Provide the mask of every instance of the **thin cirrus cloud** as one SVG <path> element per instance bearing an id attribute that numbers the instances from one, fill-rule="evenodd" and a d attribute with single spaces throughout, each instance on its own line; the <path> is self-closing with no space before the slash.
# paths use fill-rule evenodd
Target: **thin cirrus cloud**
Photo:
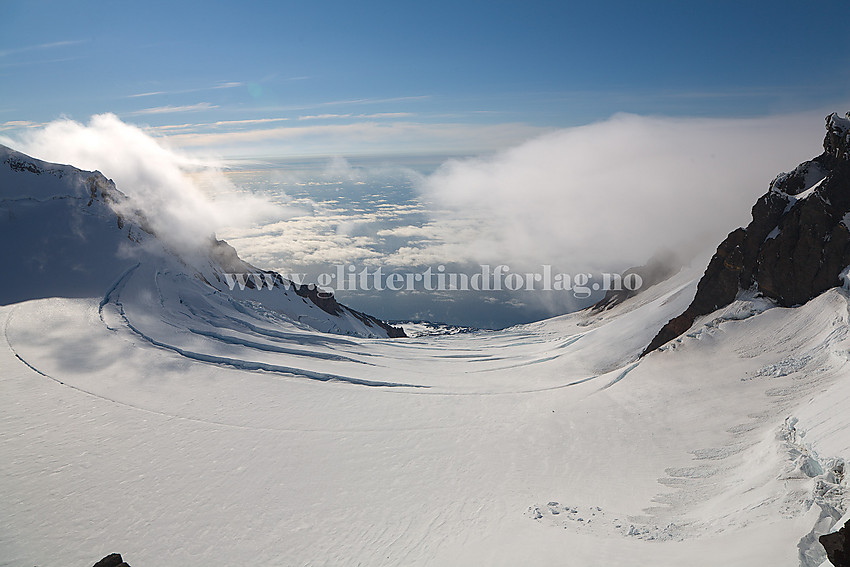
<path id="1" fill-rule="evenodd" d="M 302 105 L 277 106 L 259 107 L 254 111 L 267 113 L 278 112 L 300 111 L 338 106 L 385 104 L 404 102 L 418 102 L 433 99 L 432 95 L 412 95 L 408 96 L 383 98 L 369 98 L 351 99 L 335 100 Z"/>
<path id="2" fill-rule="evenodd" d="M 290 118 L 264 118 L 260 119 L 228 120 L 205 123 L 189 123 L 157 126 L 147 128 L 151 131 L 164 134 L 170 134 L 176 132 L 193 132 L 207 129 L 230 128 L 236 128 L 248 126 L 253 126 L 288 121 Z"/>
<path id="3" fill-rule="evenodd" d="M 318 120 L 341 119 L 388 119 L 407 118 L 415 116 L 415 113 L 409 112 L 378 112 L 380 113 L 362 114 L 353 114 L 349 113 L 343 114 L 336 114 L 330 113 L 311 115 L 298 116 L 298 120 Z"/>
<path id="4" fill-rule="evenodd" d="M 324 103 L 320 103 L 320 105 L 324 106 L 356 104 L 377 104 L 401 102 L 419 101 L 431 99 L 433 95 L 409 95 L 411 96 L 406 96 L 386 98 L 367 98 L 332 101 Z"/>
<path id="5" fill-rule="evenodd" d="M 0 123 L 0 131 L 21 129 L 22 128 L 31 128 L 39 126 L 40 124 L 35 122 L 24 120 L 13 120 Z"/>
<path id="6" fill-rule="evenodd" d="M 202 135 L 211 130 L 223 130 L 222 134 L 226 137 L 230 128 L 234 132 L 245 132 L 245 128 L 256 126 L 267 126 L 272 124 L 291 121 L 288 117 L 247 119 L 237 120 L 223 120 L 212 122 L 171 124 L 147 127 L 150 131 L 172 136 L 185 135 L 188 140 L 194 134 Z M 357 115 L 347 114 L 331 114 L 299 116 L 297 121 L 344 119 L 376 120 L 385 119 L 395 119 L 415 116 L 415 113 L 401 112 L 388 112 L 384 113 L 364 114 Z M 249 130 L 257 134 L 245 136 L 249 139 L 256 138 L 276 137 L 275 133 L 262 130 Z M 149 114 L 157 114 L 166 113 L 165 111 L 161 112 L 157 108 L 157 112 L 145 112 Z M 184 138 L 173 138 L 173 141 L 179 141 Z M 222 137 L 210 139 L 221 141 Z M 174 109 L 180 107 L 164 107 Z"/>
<path id="7" fill-rule="evenodd" d="M 19 47 L 5 50 L 0 50 L 0 57 L 5 57 L 9 55 L 17 54 L 35 51 L 39 51 L 60 48 L 64 48 L 76 45 L 87 43 L 87 40 L 69 40 L 65 41 L 59 41 Z"/>
<path id="8" fill-rule="evenodd" d="M 217 108 L 219 106 L 207 102 L 195 103 L 197 104 L 172 106 L 171 105 L 154 107 L 139 110 L 126 113 L 126 115 L 130 116 L 151 115 L 168 114 L 188 112 L 195 112 L 209 110 Z"/>
<path id="9" fill-rule="evenodd" d="M 129 95 L 125 98 L 140 98 L 166 95 L 183 94 L 216 90 L 235 88 L 243 86 L 245 83 L 237 82 L 225 82 L 210 87 L 165 91 L 154 91 L 139 93 Z"/>
<path id="10" fill-rule="evenodd" d="M 308 115 L 299 116 L 297 120 L 313 120 L 336 119 L 349 118 L 353 115 L 349 114 L 340 114 L 324 113 L 326 114 Z"/>

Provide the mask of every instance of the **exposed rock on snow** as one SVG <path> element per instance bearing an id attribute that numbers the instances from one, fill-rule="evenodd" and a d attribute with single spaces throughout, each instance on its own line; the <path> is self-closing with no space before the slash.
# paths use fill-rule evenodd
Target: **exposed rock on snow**
<path id="1" fill-rule="evenodd" d="M 757 201 L 752 210 L 752 220 L 746 228 L 736 229 L 720 244 L 698 285 L 696 296 L 685 312 L 668 322 L 645 349 L 645 355 L 687 331 L 698 316 L 710 313 L 734 301 L 741 291 L 754 290 L 784 307 L 801 305 L 830 288 L 842 285 L 841 273 L 850 263 L 850 230 L 844 220 L 850 208 L 850 120 L 833 114 L 826 118 L 827 133 L 824 140 L 824 152 L 812 160 L 805 162 L 789 173 L 780 174 L 771 184 L 768 192 Z"/>
<path id="2" fill-rule="evenodd" d="M 130 567 L 123 559 L 121 555 L 117 553 L 113 553 L 105 557 L 96 563 L 93 567 Z"/>
<path id="3" fill-rule="evenodd" d="M 838 531 L 833 533 L 820 536 L 819 541 L 826 551 L 827 556 L 830 562 L 836 567 L 850 567 L 850 520 Z"/>
<path id="4" fill-rule="evenodd" d="M 436 336 L 453 335 L 478 331 L 479 329 L 472 327 L 461 326 L 438 322 L 419 320 L 413 321 L 393 321 L 394 324 L 404 329 L 406 334 L 410 337 L 417 337 Z"/>
<path id="5" fill-rule="evenodd" d="M 627 269 L 621 274 L 624 278 L 630 274 L 637 274 L 641 279 L 642 284 L 640 288 L 632 290 L 626 289 L 614 289 L 608 290 L 602 299 L 588 309 L 595 313 L 607 310 L 646 289 L 669 278 L 682 268 L 684 264 L 683 260 L 670 250 L 662 250 L 653 255 L 644 265 Z"/>

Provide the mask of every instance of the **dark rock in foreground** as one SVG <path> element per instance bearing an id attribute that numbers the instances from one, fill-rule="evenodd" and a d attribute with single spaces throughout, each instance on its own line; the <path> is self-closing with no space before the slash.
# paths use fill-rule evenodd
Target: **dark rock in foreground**
<path id="1" fill-rule="evenodd" d="M 113 553 L 105 557 L 96 563 L 93 567 L 130 567 L 128 564 L 124 562 L 121 555 L 117 553 Z"/>
<path id="2" fill-rule="evenodd" d="M 837 532 L 820 536 L 819 541 L 826 551 L 829 561 L 836 567 L 850 567 L 850 541 L 847 540 L 850 535 L 850 520 Z"/>

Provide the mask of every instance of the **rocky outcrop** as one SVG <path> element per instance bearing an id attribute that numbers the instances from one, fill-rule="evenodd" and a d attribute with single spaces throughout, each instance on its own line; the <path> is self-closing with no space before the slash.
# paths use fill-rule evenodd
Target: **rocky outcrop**
<path id="1" fill-rule="evenodd" d="M 128 564 L 124 562 L 121 555 L 117 553 L 113 553 L 105 557 L 96 563 L 93 567 L 130 567 Z"/>
<path id="2" fill-rule="evenodd" d="M 267 270 L 260 270 L 242 260 L 238 255 L 235 249 L 225 241 L 212 238 L 210 248 L 210 255 L 218 266 L 226 272 L 233 273 L 249 273 L 259 275 L 259 280 L 249 277 L 244 280 L 245 287 L 254 290 L 265 285 L 272 281 L 273 287 L 284 291 L 292 289 L 297 296 L 308 300 L 326 313 L 336 317 L 342 316 L 346 312 L 362 322 L 368 327 L 376 327 L 384 330 L 389 338 L 400 338 L 407 337 L 402 327 L 393 326 L 371 315 L 350 308 L 338 302 L 332 292 L 320 288 L 314 284 L 302 284 L 288 280 L 276 272 Z M 216 276 L 220 285 L 223 278 L 217 271 Z"/>
<path id="3" fill-rule="evenodd" d="M 780 174 L 770 185 L 769 191 L 757 201 L 752 210 L 752 220 L 747 227 L 735 230 L 720 244 L 698 285 L 694 300 L 686 311 L 666 324 L 644 351 L 645 355 L 685 332 L 697 318 L 731 303 L 741 290 L 754 290 L 786 307 L 801 305 L 832 287 L 842 285 L 842 272 L 850 263 L 850 112 L 845 119 L 833 113 L 826 118 L 826 134 L 821 155 L 800 165 L 790 173 Z"/>
<path id="4" fill-rule="evenodd" d="M 655 254 L 643 265 L 627 269 L 620 275 L 624 278 L 630 274 L 635 274 L 639 276 L 641 281 L 640 287 L 634 290 L 624 289 L 614 289 L 608 290 L 603 298 L 587 309 L 594 313 L 599 313 L 610 309 L 639 293 L 656 284 L 666 280 L 672 276 L 682 268 L 684 263 L 680 257 L 670 250 L 661 250 Z"/>
<path id="5" fill-rule="evenodd" d="M 389 338 L 402 338 L 407 336 L 402 327 L 395 327 L 375 317 L 339 304 L 333 294 L 328 291 L 324 291 L 312 284 L 292 284 L 297 295 L 307 299 L 324 311 L 332 315 L 338 316 L 347 311 L 366 325 L 370 327 L 378 327 L 386 331 Z M 275 272 L 275 276 L 282 279 L 280 275 Z"/>
<path id="6" fill-rule="evenodd" d="M 834 533 L 827 534 L 820 536 L 819 541 L 826 551 L 828 559 L 835 567 L 850 567 L 850 521 L 848 521 L 840 530 Z"/>

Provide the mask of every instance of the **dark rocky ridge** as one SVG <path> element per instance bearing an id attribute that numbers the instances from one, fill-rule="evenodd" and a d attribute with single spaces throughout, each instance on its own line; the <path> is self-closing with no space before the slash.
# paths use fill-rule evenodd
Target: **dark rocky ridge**
<path id="1" fill-rule="evenodd" d="M 750 225 L 731 232 L 718 247 L 698 285 L 694 300 L 684 313 L 669 321 L 646 348 L 642 356 L 683 334 L 697 318 L 731 303 L 741 290 L 754 290 L 784 307 L 799 306 L 830 288 L 842 285 L 840 274 L 850 263 L 850 162 L 850 112 L 845 119 L 834 113 L 826 117 L 826 132 L 823 154 L 801 164 L 791 172 L 780 174 L 771 184 L 768 192 L 754 204 Z"/>
<path id="2" fill-rule="evenodd" d="M 231 272 L 250 272 L 264 275 L 268 280 L 262 281 L 273 281 L 274 287 L 285 291 L 291 289 L 299 296 L 308 300 L 327 313 L 334 316 L 341 316 L 346 311 L 369 327 L 377 327 L 385 330 L 389 338 L 403 338 L 407 336 L 402 327 L 391 325 L 371 315 L 353 309 L 339 303 L 331 292 L 323 290 L 312 284 L 301 284 L 288 280 L 276 272 L 267 270 L 260 270 L 244 262 L 238 255 L 235 249 L 225 241 L 212 238 L 210 244 L 210 254 L 225 271 Z M 257 285 L 251 278 L 246 278 L 245 287 L 249 289 L 256 289 Z"/>

